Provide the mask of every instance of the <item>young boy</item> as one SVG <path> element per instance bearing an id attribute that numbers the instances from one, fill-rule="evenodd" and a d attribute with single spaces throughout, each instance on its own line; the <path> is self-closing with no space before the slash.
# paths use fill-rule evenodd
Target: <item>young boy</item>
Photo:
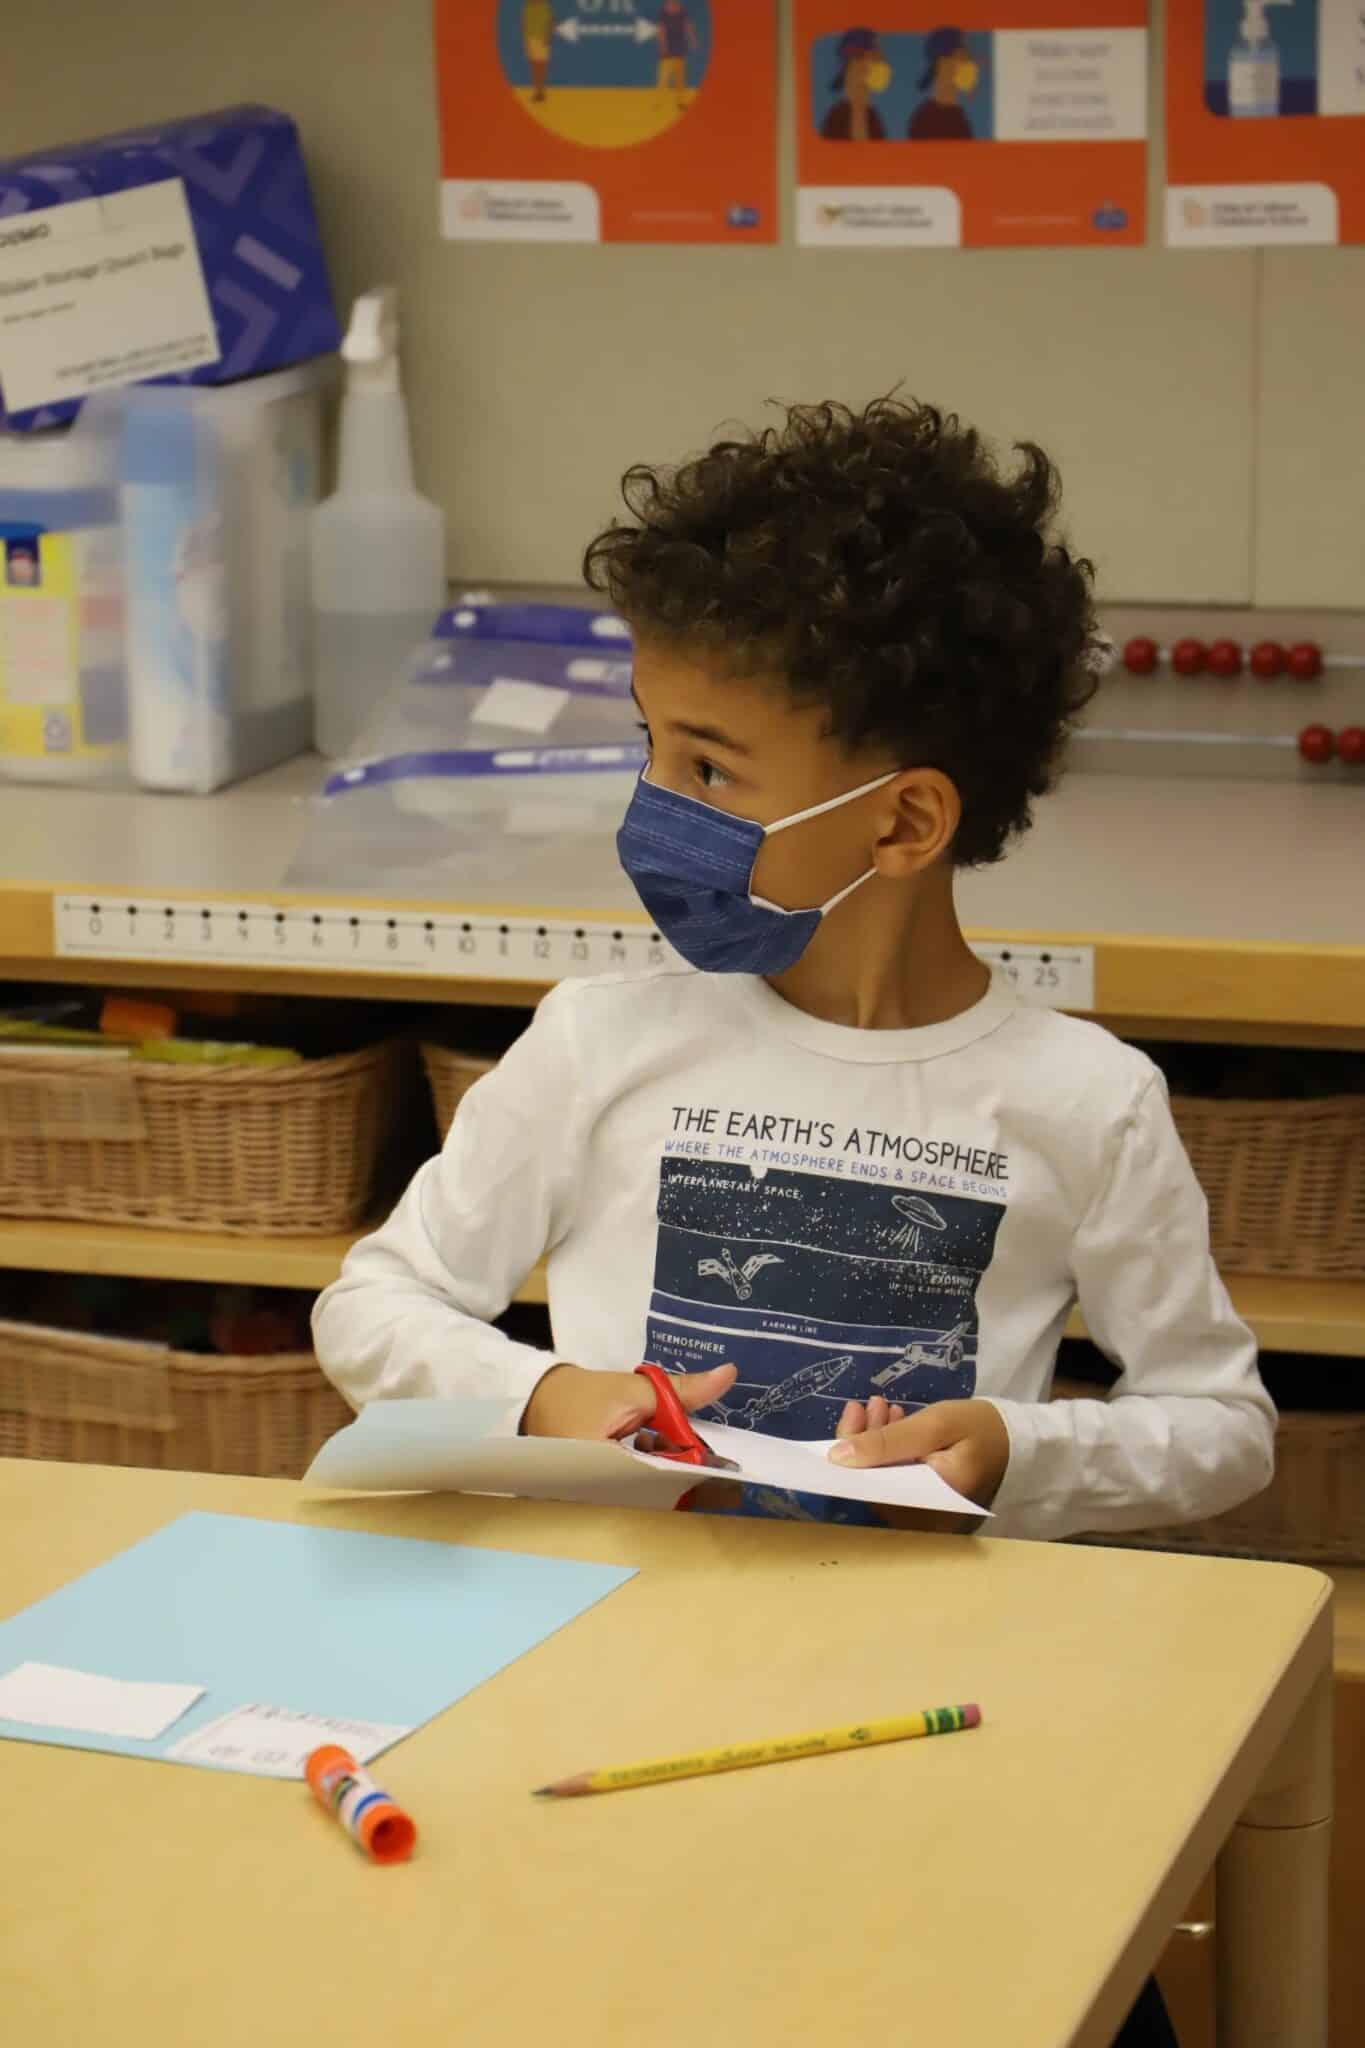
<path id="1" fill-rule="evenodd" d="M 620 856 L 657 928 L 689 965 L 559 984 L 497 1070 L 466 1096 L 442 1154 L 421 1169 L 389 1223 L 355 1249 L 315 1312 L 318 1357 L 350 1401 L 459 1393 L 501 1400 L 506 1430 L 604 1439 L 648 1424 L 654 1395 L 633 1367 L 647 1359 L 675 1372 L 687 1407 L 772 1433 L 845 1439 L 831 1454 L 861 1465 L 922 1459 L 995 1516 L 989 1534 L 1046 1537 L 1174 1523 L 1220 1513 L 1267 1484 L 1275 1415 L 1209 1253 L 1205 1206 L 1151 1062 L 1094 1025 L 1019 1004 L 970 952 L 954 911 L 954 870 L 997 860 L 1054 778 L 1072 721 L 1091 693 L 1098 645 L 1088 565 L 1050 535 L 1057 479 L 1044 453 L 1026 444 L 1017 474 L 1002 476 L 976 433 L 931 408 L 881 401 L 858 414 L 834 405 L 791 408 L 781 428 L 716 446 L 671 474 L 632 469 L 624 486 L 632 516 L 591 543 L 585 569 L 635 629 L 634 685 L 650 755 L 617 840 Z M 1048 1403 L 1057 1345 L 1075 1301 L 1120 1375 L 1113 1399 Z M 542 1352 L 489 1327 L 546 1251 L 555 1350 Z M 759 1495 L 747 1511 L 822 1515 L 831 1502 Z"/>
<path id="2" fill-rule="evenodd" d="M 1088 565 L 1049 535 L 1057 480 L 1037 447 L 1003 478 L 975 433 L 932 409 L 880 401 L 857 415 L 837 406 L 793 407 L 781 429 L 716 447 L 670 474 L 631 470 L 624 486 L 634 523 L 614 526 L 589 546 L 585 569 L 635 629 L 634 683 L 650 756 L 618 837 L 619 854 L 657 928 L 690 965 L 558 985 L 498 1069 L 466 1096 L 441 1156 L 422 1168 L 390 1222 L 354 1250 L 315 1314 L 318 1357 L 350 1401 L 451 1393 L 498 1398 L 507 1430 L 602 1439 L 639 1430 L 654 1410 L 642 1359 L 673 1370 L 686 1406 L 772 1433 L 843 1438 L 831 1454 L 862 1465 L 923 1459 L 994 1516 L 989 1533 L 1042 1537 L 1179 1522 L 1228 1509 L 1270 1480 L 1274 1413 L 1209 1253 L 1206 1210 L 1152 1063 L 1093 1025 L 1021 1005 L 970 953 L 953 906 L 954 869 L 997 860 L 1053 780 L 1071 723 L 1091 694 L 1098 647 Z M 1096 1341 L 1121 1369 L 1114 1399 L 1048 1403 L 1057 1345 L 1077 1298 Z M 530 1348 L 488 1326 L 546 1251 L 555 1350 Z M 1115 2048 L 1174 2048 L 1160 1993 L 1149 1983 Z M 753 1495 L 747 1511 L 827 1515 L 828 1500 Z"/>

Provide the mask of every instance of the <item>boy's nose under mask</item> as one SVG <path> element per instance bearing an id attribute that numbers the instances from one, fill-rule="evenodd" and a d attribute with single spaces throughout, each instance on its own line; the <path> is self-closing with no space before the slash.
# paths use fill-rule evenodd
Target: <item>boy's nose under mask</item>
<path id="1" fill-rule="evenodd" d="M 618 857 L 660 933 L 691 965 L 703 971 L 769 976 L 783 972 L 799 958 L 822 920 L 876 871 L 872 866 L 819 907 L 788 911 L 751 893 L 753 868 L 765 838 L 845 805 L 889 783 L 899 771 L 891 771 L 844 794 L 768 825 L 734 817 L 709 805 L 649 783 L 642 773 L 617 836 Z"/>

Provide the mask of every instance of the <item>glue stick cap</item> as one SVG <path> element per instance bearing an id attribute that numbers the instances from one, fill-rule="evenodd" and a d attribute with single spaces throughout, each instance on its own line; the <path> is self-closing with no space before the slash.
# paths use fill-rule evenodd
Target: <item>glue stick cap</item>
<path id="1" fill-rule="evenodd" d="M 416 1825 L 367 1775 L 349 1752 L 337 1745 L 324 1745 L 312 1751 L 305 1761 L 305 1776 L 315 1796 L 341 1823 L 373 1861 L 383 1864 L 397 1863 L 410 1857 L 416 1842 Z"/>

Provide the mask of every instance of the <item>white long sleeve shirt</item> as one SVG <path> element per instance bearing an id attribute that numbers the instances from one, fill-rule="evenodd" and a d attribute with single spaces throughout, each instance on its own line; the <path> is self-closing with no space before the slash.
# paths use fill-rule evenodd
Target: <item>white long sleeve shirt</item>
<path id="1" fill-rule="evenodd" d="M 733 1361 L 739 1380 L 715 1418 L 781 1435 L 829 1437 L 845 1400 L 879 1393 L 906 1405 L 977 1395 L 993 1401 L 1007 1425 L 1011 1455 L 988 1532 L 1039 1538 L 1171 1524 L 1219 1513 L 1264 1487 L 1272 1473 L 1274 1410 L 1257 1373 L 1254 1339 L 1233 1310 L 1210 1257 L 1206 1204 L 1172 1122 L 1163 1078 L 1147 1058 L 1094 1025 L 1020 1004 L 1002 982 L 952 1021 L 916 1030 L 862 1030 L 825 1023 L 790 1006 L 760 979 L 669 969 L 559 984 L 498 1068 L 465 1096 L 443 1151 L 420 1170 L 388 1223 L 354 1248 L 314 1314 L 320 1363 L 353 1405 L 412 1395 L 498 1398 L 511 1433 L 540 1377 L 557 1361 L 622 1372 L 646 1360 L 682 1372 Z M 1095 1342 L 1121 1371 L 1111 1398 L 1048 1403 L 1058 1343 L 1077 1300 Z M 547 1254 L 554 1350 L 529 1347 L 490 1327 L 542 1254 Z"/>

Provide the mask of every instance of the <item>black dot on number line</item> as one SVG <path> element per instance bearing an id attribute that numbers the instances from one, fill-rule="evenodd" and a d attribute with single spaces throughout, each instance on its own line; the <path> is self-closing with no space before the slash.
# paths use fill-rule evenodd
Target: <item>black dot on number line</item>
<path id="1" fill-rule="evenodd" d="M 548 929 L 542 926 L 537 928 L 537 936 L 542 939 L 548 936 L 547 930 Z"/>
<path id="2" fill-rule="evenodd" d="M 1043 952 L 1040 956 L 1040 960 L 1041 964 L 1048 965 L 1052 964 L 1052 955 L 1048 952 Z"/>
<path id="3" fill-rule="evenodd" d="M 349 919 L 349 924 L 352 929 L 358 929 L 360 922 L 358 916 L 352 915 Z"/>
<path id="4" fill-rule="evenodd" d="M 424 920 L 423 926 L 424 932 L 431 933 L 434 929 L 434 922 L 431 920 Z"/>
<path id="5" fill-rule="evenodd" d="M 248 914 L 244 909 L 238 912 L 238 922 L 245 924 L 248 920 Z"/>
<path id="6" fill-rule="evenodd" d="M 620 929 L 612 932 L 612 939 L 614 943 L 620 944 L 623 940 L 623 935 Z"/>
<path id="7" fill-rule="evenodd" d="M 321 926 L 323 920 L 321 914 L 314 914 L 312 918 L 312 922 L 314 926 Z"/>
<path id="8" fill-rule="evenodd" d="M 510 935 L 510 930 L 509 926 L 505 924 L 501 924 L 498 928 L 499 936 L 506 937 Z"/>
<path id="9" fill-rule="evenodd" d="M 1000 953 L 1000 958 L 1003 963 L 1007 963 L 1012 959 L 1012 955 L 1009 950 L 1005 950 Z"/>
<path id="10" fill-rule="evenodd" d="M 206 921 L 210 919 L 212 914 L 210 908 L 205 908 L 201 910 L 201 919 Z"/>
<path id="11" fill-rule="evenodd" d="M 463 934 L 469 934 L 472 930 L 472 925 L 467 922 L 461 924 L 461 930 Z"/>
<path id="12" fill-rule="evenodd" d="M 581 941 L 585 939 L 586 935 L 584 928 L 577 928 L 574 935 L 576 940 Z"/>
<path id="13" fill-rule="evenodd" d="M 284 913 L 276 912 L 274 920 L 277 926 L 283 926 L 286 920 Z"/>

